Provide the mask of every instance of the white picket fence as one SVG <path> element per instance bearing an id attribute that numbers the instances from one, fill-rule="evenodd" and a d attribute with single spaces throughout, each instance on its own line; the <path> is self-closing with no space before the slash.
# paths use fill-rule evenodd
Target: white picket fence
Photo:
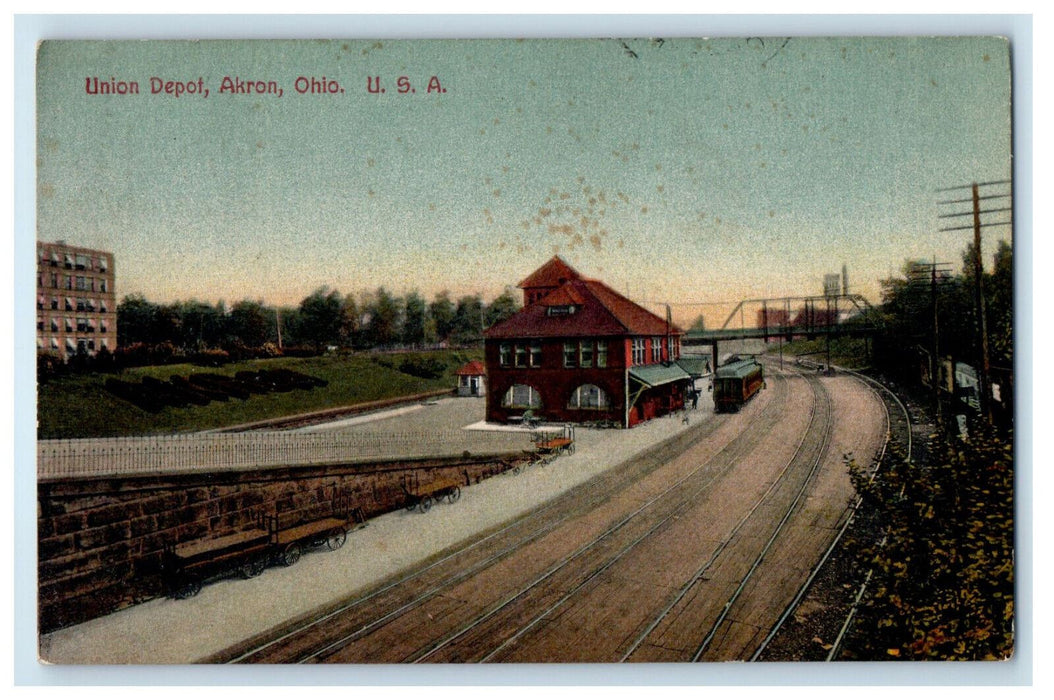
<path id="1" fill-rule="evenodd" d="M 161 474 L 275 466 L 294 466 L 349 462 L 371 459 L 436 457 L 460 455 L 466 452 L 481 454 L 529 448 L 529 436 L 522 434 L 492 434 L 459 430 L 423 432 L 345 433 L 252 432 L 37 441 L 38 479 L 156 473 Z"/>

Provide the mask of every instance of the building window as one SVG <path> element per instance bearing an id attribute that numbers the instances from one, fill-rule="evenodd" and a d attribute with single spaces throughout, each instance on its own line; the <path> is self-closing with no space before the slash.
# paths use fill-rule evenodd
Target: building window
<path id="1" fill-rule="evenodd" d="M 76 267 L 78 270 L 91 269 L 91 260 L 89 256 L 81 254 L 77 254 L 76 257 Z"/>
<path id="2" fill-rule="evenodd" d="M 59 302 L 58 297 L 51 297 L 51 309 L 54 310 L 58 310 L 59 308 Z"/>
<path id="3" fill-rule="evenodd" d="M 105 279 L 101 279 L 97 282 L 99 282 L 99 291 L 104 293 L 108 291 L 107 286 L 107 280 Z"/>
<path id="4" fill-rule="evenodd" d="M 59 332 L 59 323 L 57 318 L 50 318 L 50 328 L 52 332 Z"/>
<path id="5" fill-rule="evenodd" d="M 106 333 L 108 330 L 108 325 L 105 319 L 100 319 L 99 325 L 99 329 L 101 333 Z"/>
<path id="6" fill-rule="evenodd" d="M 661 337 L 653 337 L 651 343 L 652 344 L 651 351 L 652 362 L 654 363 L 661 362 L 662 358 L 662 341 Z"/>
<path id="7" fill-rule="evenodd" d="M 532 341 L 530 344 L 530 350 L 529 363 L 531 367 L 540 367 L 542 364 L 542 350 L 540 341 Z"/>
<path id="8" fill-rule="evenodd" d="M 509 367 L 511 360 L 511 347 L 509 343 L 501 343 L 499 347 L 499 366 L 504 367 Z"/>
<path id="9" fill-rule="evenodd" d="M 75 289 L 78 291 L 85 291 L 89 290 L 90 286 L 90 279 L 83 276 L 77 276 L 75 279 Z"/>
<path id="10" fill-rule="evenodd" d="M 107 313 L 108 309 L 105 300 L 100 300 L 100 312 L 105 313 Z"/>
<path id="11" fill-rule="evenodd" d="M 37 319 L 37 330 L 39 331 L 43 331 L 44 329 L 44 321 L 43 317 L 38 316 Z"/>
<path id="12" fill-rule="evenodd" d="M 51 349 L 55 350 L 59 350 L 60 346 L 57 338 L 53 337 L 50 340 L 50 345 Z"/>
<path id="13" fill-rule="evenodd" d="M 37 309 L 42 311 L 45 307 L 45 297 L 42 295 L 38 295 L 37 302 Z"/>
<path id="14" fill-rule="evenodd" d="M 50 273 L 50 287 L 57 289 L 59 285 L 58 277 L 58 273 Z"/>
<path id="15" fill-rule="evenodd" d="M 579 341 L 579 348 L 580 366 L 586 368 L 593 367 L 593 346 L 592 341 Z"/>
<path id="16" fill-rule="evenodd" d="M 72 255 L 68 253 L 64 255 L 64 264 L 66 269 L 72 269 L 74 265 L 74 260 Z"/>
<path id="17" fill-rule="evenodd" d="M 77 332 L 87 332 L 90 326 L 88 318 L 77 317 Z"/>
<path id="18" fill-rule="evenodd" d="M 98 259 L 98 270 L 102 272 L 106 272 L 108 268 L 107 258 L 104 256 L 100 256 Z"/>
<path id="19" fill-rule="evenodd" d="M 576 311 L 576 307 L 573 305 L 556 305 L 547 307 L 547 316 L 568 316 L 573 315 Z"/>
<path id="20" fill-rule="evenodd" d="M 632 365 L 641 365 L 645 364 L 646 358 L 646 351 L 645 340 L 642 338 L 634 338 L 632 341 Z"/>
<path id="21" fill-rule="evenodd" d="M 87 307 L 87 300 L 84 298 L 76 298 L 76 311 L 85 311 Z"/>
<path id="22" fill-rule="evenodd" d="M 541 408 L 541 398 L 539 393 L 532 386 L 523 384 L 514 384 L 506 393 L 502 401 L 502 406 L 508 408 L 525 408 L 536 409 Z"/>
<path id="23" fill-rule="evenodd" d="M 605 391 L 595 385 L 589 384 L 585 384 L 576 388 L 572 394 L 567 408 L 576 409 L 607 409 L 610 405 L 609 398 Z"/>
<path id="24" fill-rule="evenodd" d="M 573 343 L 564 343 L 563 350 L 563 366 L 566 368 L 572 368 L 576 366 L 577 362 L 577 346 Z"/>
<path id="25" fill-rule="evenodd" d="M 73 276 L 63 275 L 63 285 L 64 289 L 68 290 L 72 290 L 73 286 Z"/>
<path id="26" fill-rule="evenodd" d="M 608 350 L 606 341 L 597 341 L 596 352 L 596 366 L 599 368 L 606 368 L 608 359 Z"/>
<path id="27" fill-rule="evenodd" d="M 516 344 L 514 348 L 514 356 L 515 366 L 521 368 L 527 366 L 527 348 L 521 344 Z"/>
<path id="28" fill-rule="evenodd" d="M 73 323 L 72 319 L 67 317 L 65 320 L 65 331 L 68 333 L 73 331 Z"/>

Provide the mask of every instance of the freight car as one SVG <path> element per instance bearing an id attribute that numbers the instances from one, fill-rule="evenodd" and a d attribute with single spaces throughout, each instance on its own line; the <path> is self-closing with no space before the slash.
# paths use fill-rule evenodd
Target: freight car
<path id="1" fill-rule="evenodd" d="M 749 358 L 732 362 L 718 368 L 714 374 L 713 395 L 716 412 L 731 411 L 737 411 L 745 403 L 763 388 L 764 379 L 762 366 L 753 358 Z"/>

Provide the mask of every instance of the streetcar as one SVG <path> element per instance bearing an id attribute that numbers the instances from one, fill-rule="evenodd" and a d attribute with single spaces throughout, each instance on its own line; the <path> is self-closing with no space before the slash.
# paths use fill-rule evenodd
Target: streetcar
<path id="1" fill-rule="evenodd" d="M 713 395 L 715 407 L 715 412 L 732 412 L 737 411 L 748 401 L 764 387 L 763 367 L 753 358 L 746 359 L 737 359 L 720 367 L 715 371 L 713 383 Z"/>

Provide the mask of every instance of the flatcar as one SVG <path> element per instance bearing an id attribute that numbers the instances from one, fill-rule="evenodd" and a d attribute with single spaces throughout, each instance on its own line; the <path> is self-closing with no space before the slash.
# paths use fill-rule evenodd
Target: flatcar
<path id="1" fill-rule="evenodd" d="M 763 388 L 764 379 L 762 366 L 753 358 L 735 361 L 720 367 L 715 371 L 713 387 L 713 395 L 716 412 L 736 411 Z"/>

